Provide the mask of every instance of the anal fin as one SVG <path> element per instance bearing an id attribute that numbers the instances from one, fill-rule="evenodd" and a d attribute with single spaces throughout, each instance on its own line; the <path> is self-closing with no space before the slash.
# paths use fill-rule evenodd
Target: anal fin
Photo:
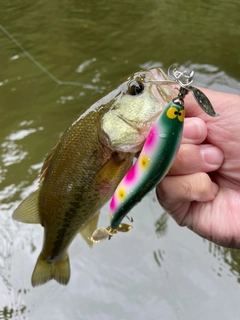
<path id="1" fill-rule="evenodd" d="M 98 222 L 100 212 L 98 212 L 84 227 L 84 228 L 80 230 L 80 233 L 84 239 L 90 247 L 91 249 L 93 245 L 93 243 L 90 239 L 89 241 L 89 237 L 91 237 L 92 233 L 96 230 Z"/>

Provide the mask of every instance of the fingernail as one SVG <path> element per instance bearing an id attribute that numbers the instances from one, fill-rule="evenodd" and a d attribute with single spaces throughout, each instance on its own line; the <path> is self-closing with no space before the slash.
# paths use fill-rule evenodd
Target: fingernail
<path id="1" fill-rule="evenodd" d="M 208 164 L 211 165 L 215 165 L 220 166 L 223 161 L 223 152 L 218 148 L 214 146 L 208 145 L 202 145 L 201 148 L 200 152 L 203 160 Z"/>
<path id="2" fill-rule="evenodd" d="M 204 134 L 204 130 L 205 128 L 201 119 L 197 119 L 187 118 L 186 117 L 184 125 L 183 136 L 185 139 L 186 140 L 193 141 L 198 140 L 202 138 Z"/>

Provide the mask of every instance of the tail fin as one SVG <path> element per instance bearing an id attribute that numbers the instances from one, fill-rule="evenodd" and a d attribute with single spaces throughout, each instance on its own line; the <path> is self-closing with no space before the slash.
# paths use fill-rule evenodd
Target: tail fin
<path id="1" fill-rule="evenodd" d="M 32 275 L 32 285 L 33 287 L 44 284 L 52 279 L 54 279 L 61 284 L 65 285 L 69 282 L 70 276 L 70 267 L 68 253 L 62 260 L 55 262 L 57 263 L 50 263 L 45 260 L 42 258 L 42 254 L 40 254 L 37 261 L 35 268 Z"/>

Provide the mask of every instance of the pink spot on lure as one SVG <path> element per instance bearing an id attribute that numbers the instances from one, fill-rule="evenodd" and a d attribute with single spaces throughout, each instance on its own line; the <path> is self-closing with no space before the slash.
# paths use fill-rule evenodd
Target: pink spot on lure
<path id="1" fill-rule="evenodd" d="M 115 210 L 117 206 L 116 201 L 116 195 L 114 195 L 111 200 L 110 205 L 110 212 L 114 212 L 114 210 Z"/>
<path id="2" fill-rule="evenodd" d="M 136 166 L 134 165 L 128 172 L 124 178 L 124 180 L 126 183 L 127 184 L 135 183 L 134 182 L 134 181 L 136 177 Z"/>
<path id="3" fill-rule="evenodd" d="M 152 150 L 157 143 L 158 141 L 158 133 L 159 135 L 158 131 L 159 131 L 156 125 L 154 125 L 149 134 L 144 145 L 143 150 L 147 152 Z"/>

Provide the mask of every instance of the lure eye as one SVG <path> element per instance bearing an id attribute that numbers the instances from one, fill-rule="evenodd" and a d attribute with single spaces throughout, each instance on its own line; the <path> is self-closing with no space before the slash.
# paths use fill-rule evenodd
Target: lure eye
<path id="1" fill-rule="evenodd" d="M 142 93 L 144 89 L 144 86 L 142 82 L 134 80 L 135 81 L 131 81 L 128 86 L 128 91 L 130 95 L 138 95 Z"/>
<path id="2" fill-rule="evenodd" d="M 168 118 L 173 119 L 177 117 L 178 113 L 178 111 L 176 107 L 171 107 L 167 110 L 166 114 Z"/>
<path id="3" fill-rule="evenodd" d="M 182 111 L 178 112 L 178 118 L 180 122 L 183 122 L 184 121 L 185 111 L 184 110 L 180 110 Z"/>
<path id="4" fill-rule="evenodd" d="M 167 110 L 166 114 L 168 118 L 173 119 L 178 117 L 178 120 L 181 122 L 185 121 L 184 120 L 184 110 L 179 110 L 175 107 L 171 107 Z"/>

